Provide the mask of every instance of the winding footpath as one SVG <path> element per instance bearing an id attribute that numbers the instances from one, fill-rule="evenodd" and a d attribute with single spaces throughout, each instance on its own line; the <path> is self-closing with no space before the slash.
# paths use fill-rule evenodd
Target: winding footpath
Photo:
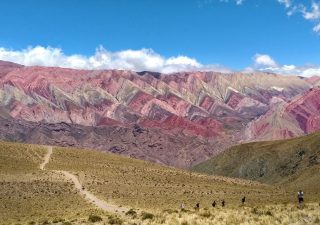
<path id="1" fill-rule="evenodd" d="M 128 210 L 128 209 L 114 205 L 108 203 L 103 200 L 100 199 L 96 196 L 90 192 L 85 189 L 84 190 L 78 178 L 78 177 L 67 171 L 59 170 L 49 170 L 51 171 L 62 174 L 67 178 L 72 181 L 75 187 L 83 198 L 100 209 L 107 212 L 114 213 L 122 215 L 124 215 L 124 212 Z M 48 164 L 50 160 L 53 150 L 52 146 L 47 146 L 47 152 L 43 159 L 43 161 L 40 165 L 40 169 L 42 170 L 46 170 L 45 168 L 46 164 Z"/>

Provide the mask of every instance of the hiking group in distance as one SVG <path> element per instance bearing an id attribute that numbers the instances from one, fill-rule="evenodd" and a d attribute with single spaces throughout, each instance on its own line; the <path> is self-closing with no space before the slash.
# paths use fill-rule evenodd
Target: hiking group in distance
<path id="1" fill-rule="evenodd" d="M 298 207 L 301 208 L 304 201 L 304 192 L 301 190 L 299 190 L 297 195 L 298 201 Z M 200 208 L 200 204 L 199 202 L 197 202 L 194 208 L 197 212 Z M 246 201 L 246 196 L 244 196 L 241 200 L 241 205 L 244 206 Z M 182 210 L 185 210 L 185 205 L 183 201 L 180 206 L 181 211 Z M 221 202 L 221 207 L 225 207 L 226 205 L 226 203 L 224 199 Z M 217 202 L 214 200 L 212 204 L 212 206 L 214 209 L 217 205 Z"/>

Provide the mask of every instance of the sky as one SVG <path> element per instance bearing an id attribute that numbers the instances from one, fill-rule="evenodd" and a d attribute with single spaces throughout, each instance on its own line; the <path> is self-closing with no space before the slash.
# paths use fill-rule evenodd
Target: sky
<path id="1" fill-rule="evenodd" d="M 58 66 L 81 69 L 125 69 L 137 71 L 149 70 L 167 73 L 180 71 L 213 70 L 225 72 L 234 71 L 248 71 L 259 70 L 284 74 L 308 76 L 320 75 L 320 1 L 314 0 L 53 0 L 0 0 L 0 59 L 27 65 Z"/>

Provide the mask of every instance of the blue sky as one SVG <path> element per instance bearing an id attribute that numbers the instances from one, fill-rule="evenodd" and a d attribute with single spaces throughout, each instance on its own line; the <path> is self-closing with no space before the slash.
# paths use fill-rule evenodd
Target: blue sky
<path id="1" fill-rule="evenodd" d="M 135 54 L 139 57 L 157 56 L 164 60 L 173 59 L 174 64 L 190 62 L 191 66 L 185 65 L 181 69 L 187 69 L 199 66 L 209 68 L 221 67 L 236 70 L 242 70 L 246 68 L 275 67 L 279 69 L 286 65 L 301 70 L 312 68 L 317 70 L 320 63 L 320 30 L 316 28 L 319 23 L 320 14 L 318 1 L 270 0 L 123 0 L 20 0 L 0 0 L 0 13 L 0 59 L 5 59 L 31 65 L 35 64 L 46 65 L 40 58 L 44 51 L 50 51 L 44 54 L 53 54 L 52 51 L 57 50 L 60 55 L 47 61 L 60 60 L 56 64 L 61 63 L 67 67 L 69 63 L 63 62 L 70 56 L 77 54 L 80 60 L 90 60 L 90 57 L 101 58 L 104 53 L 119 64 L 110 66 L 110 68 L 122 68 L 118 59 L 130 49 L 129 63 L 134 60 Z M 40 54 L 36 60 L 25 59 L 32 56 L 25 54 L 37 47 L 42 47 L 30 55 Z M 260 57 L 262 63 L 257 63 L 259 56 L 264 56 L 265 61 Z M 99 63 L 103 67 L 108 68 L 107 62 Z M 145 69 L 140 64 L 136 69 Z M 146 58 L 138 58 L 138 63 Z M 150 64 L 158 59 L 151 59 Z M 152 49 L 152 51 L 147 50 L 140 52 L 144 49 Z M 128 67 L 134 70 L 136 66 Z M 150 66 L 156 70 L 160 69 Z"/>

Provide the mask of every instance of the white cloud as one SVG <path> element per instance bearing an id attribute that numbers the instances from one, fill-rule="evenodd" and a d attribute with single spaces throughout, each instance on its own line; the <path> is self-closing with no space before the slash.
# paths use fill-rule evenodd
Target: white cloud
<path id="1" fill-rule="evenodd" d="M 305 19 L 310 20 L 315 20 L 320 18 L 320 3 L 312 2 L 311 9 L 311 11 L 307 11 L 306 9 L 302 10 L 303 16 Z"/>
<path id="2" fill-rule="evenodd" d="M 315 66 L 303 67 L 297 67 L 293 65 L 284 65 L 277 67 L 265 68 L 261 68 L 260 71 L 270 72 L 278 74 L 287 75 L 296 75 L 305 77 L 320 76 L 320 67 Z"/>
<path id="3" fill-rule="evenodd" d="M 290 1 L 292 0 L 278 0 L 279 3 L 284 4 L 286 8 L 292 7 L 291 6 L 292 2 Z"/>
<path id="4" fill-rule="evenodd" d="M 236 0 L 236 4 L 239 5 L 240 5 L 245 1 L 243 0 Z"/>
<path id="5" fill-rule="evenodd" d="M 97 48 L 95 54 L 91 56 L 77 55 L 78 54 L 70 55 L 65 55 L 61 49 L 57 48 L 38 46 L 20 50 L 11 50 L 0 47 L 0 60 L 9 61 L 28 66 L 53 66 L 78 69 L 118 69 L 138 71 L 152 71 L 165 73 L 169 73 L 183 71 L 208 71 L 208 70 L 224 72 L 230 72 L 230 70 L 220 65 L 204 65 L 200 63 L 195 59 L 185 56 L 174 56 L 167 58 L 155 52 L 151 49 L 128 50 L 113 52 L 107 50 L 102 47 Z"/>
<path id="6" fill-rule="evenodd" d="M 301 14 L 304 19 L 312 22 L 315 23 L 314 28 L 313 26 L 313 31 L 317 33 L 320 33 L 320 2 L 317 2 L 313 0 L 309 0 L 309 4 L 304 1 L 302 1 L 302 3 L 298 1 L 295 2 L 291 0 L 277 0 L 279 3 L 285 5 L 285 6 L 287 10 L 287 16 L 291 16 L 296 13 Z"/>
<path id="7" fill-rule="evenodd" d="M 112 52 L 107 50 L 102 47 L 97 48 L 95 54 L 91 56 L 86 56 L 77 54 L 69 55 L 64 54 L 62 50 L 58 48 L 37 46 L 35 47 L 31 47 L 21 50 L 11 50 L 0 47 L 0 60 L 9 61 L 28 66 L 49 66 L 70 68 L 79 69 L 117 69 L 137 71 L 152 71 L 164 73 L 171 73 L 183 71 L 216 71 L 228 73 L 233 71 L 223 66 L 219 65 L 202 64 L 195 59 L 182 55 L 169 57 L 167 58 L 155 52 L 151 49 L 127 50 Z M 320 76 L 320 67 L 314 65 L 308 66 L 280 65 L 270 55 L 264 54 L 256 54 L 253 58 L 253 66 L 245 69 L 245 71 L 261 71 L 270 72 L 287 75 L 297 75 L 309 77 L 316 75 Z"/>
<path id="8" fill-rule="evenodd" d="M 206 7 L 204 6 L 209 5 L 217 1 L 223 3 L 229 3 L 231 2 L 236 4 L 237 5 L 242 5 L 245 0 L 198 0 L 198 7 L 201 8 Z"/>
<path id="9" fill-rule="evenodd" d="M 259 71 L 268 72 L 285 75 L 294 75 L 306 77 L 316 76 L 320 76 L 320 67 L 315 65 L 302 66 L 288 65 L 285 64 L 283 65 L 278 64 L 271 56 L 267 55 L 256 54 L 253 59 L 253 66 L 247 68 L 243 71 L 248 72 Z"/>
<path id="10" fill-rule="evenodd" d="M 313 31 L 318 33 L 319 31 L 320 33 L 320 23 L 316 25 L 313 29 Z"/>
<path id="11" fill-rule="evenodd" d="M 272 67 L 276 67 L 277 65 L 275 61 L 268 55 L 264 54 L 256 54 L 254 57 L 254 62 L 257 67 L 263 66 Z"/>

